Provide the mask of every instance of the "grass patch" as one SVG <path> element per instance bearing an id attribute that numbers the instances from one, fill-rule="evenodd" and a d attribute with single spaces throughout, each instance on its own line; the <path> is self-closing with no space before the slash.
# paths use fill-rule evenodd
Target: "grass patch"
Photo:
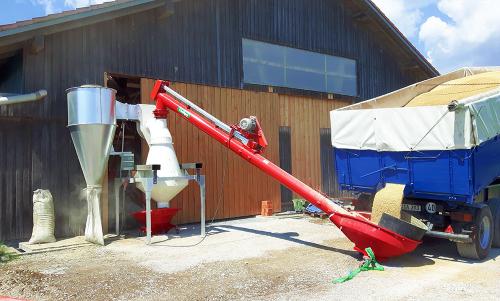
<path id="1" fill-rule="evenodd" d="M 0 263 L 4 263 L 15 259 L 19 256 L 18 255 L 11 252 L 9 250 L 7 247 L 7 246 L 0 242 Z"/>

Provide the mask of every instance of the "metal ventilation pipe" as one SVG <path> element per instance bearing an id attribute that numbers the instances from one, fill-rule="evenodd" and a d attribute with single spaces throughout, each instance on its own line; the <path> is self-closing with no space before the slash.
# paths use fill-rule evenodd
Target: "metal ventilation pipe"
<path id="1" fill-rule="evenodd" d="M 39 90 L 39 91 L 32 93 L 19 95 L 5 96 L 0 96 L 0 105 L 6 105 L 22 103 L 35 101 L 40 100 L 41 100 L 47 96 L 47 91 L 45 90 Z"/>

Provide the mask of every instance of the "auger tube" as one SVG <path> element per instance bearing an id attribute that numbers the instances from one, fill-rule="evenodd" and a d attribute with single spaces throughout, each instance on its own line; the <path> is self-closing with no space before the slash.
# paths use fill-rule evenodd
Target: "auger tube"
<path id="1" fill-rule="evenodd" d="M 151 98 L 156 101 L 156 109 L 154 113 L 156 118 L 167 118 L 169 110 L 178 114 L 183 118 L 249 162 L 328 214 L 330 219 L 349 239 L 355 243 L 355 249 L 363 253 L 365 248 L 371 247 L 374 251 L 378 258 L 387 258 L 401 255 L 413 251 L 420 242 L 412 240 L 377 225 L 357 213 L 349 211 L 336 204 L 318 192 L 286 172 L 235 137 L 236 129 L 227 125 L 223 128 L 218 124 L 208 121 L 213 119 L 220 121 L 197 106 L 194 111 L 192 101 L 186 102 L 176 93 L 170 93 L 169 82 L 157 81 L 151 94 Z M 230 133 L 226 132 L 226 128 L 231 128 Z"/>

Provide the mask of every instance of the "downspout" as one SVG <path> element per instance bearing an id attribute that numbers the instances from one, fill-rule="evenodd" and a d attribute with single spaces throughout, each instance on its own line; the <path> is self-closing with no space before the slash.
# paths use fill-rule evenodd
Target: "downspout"
<path id="1" fill-rule="evenodd" d="M 45 90 L 39 90 L 39 91 L 32 93 L 19 95 L 5 96 L 0 96 L 0 106 L 2 105 L 6 105 L 22 103 L 36 101 L 41 100 L 47 96 L 47 91 Z"/>

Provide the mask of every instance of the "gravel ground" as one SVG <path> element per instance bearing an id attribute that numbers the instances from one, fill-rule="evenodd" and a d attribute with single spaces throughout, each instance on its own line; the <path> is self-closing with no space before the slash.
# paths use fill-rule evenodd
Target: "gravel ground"
<path id="1" fill-rule="evenodd" d="M 23 256 L 15 261 L 0 266 L 0 294 L 35 300 L 301 300 L 333 300 L 361 298 L 371 300 L 422 300 L 432 298 L 447 299 L 494 300 L 500 295 L 500 288 L 497 284 L 500 274 L 500 249 L 494 249 L 489 259 L 482 262 L 461 261 L 457 256 L 453 244 L 443 241 L 429 241 L 413 253 L 385 263 L 386 270 L 382 272 L 364 272 L 345 284 L 333 284 L 330 280 L 344 275 L 360 263 L 360 256 L 352 250 L 352 245 L 334 226 L 317 219 L 293 217 L 251 218 L 219 223 L 210 228 L 209 235 L 201 243 L 196 228 L 183 229 L 179 237 L 155 236 L 153 246 L 145 246 L 143 239 L 129 238 L 108 242 L 105 247 L 89 246 L 61 251 Z"/>

